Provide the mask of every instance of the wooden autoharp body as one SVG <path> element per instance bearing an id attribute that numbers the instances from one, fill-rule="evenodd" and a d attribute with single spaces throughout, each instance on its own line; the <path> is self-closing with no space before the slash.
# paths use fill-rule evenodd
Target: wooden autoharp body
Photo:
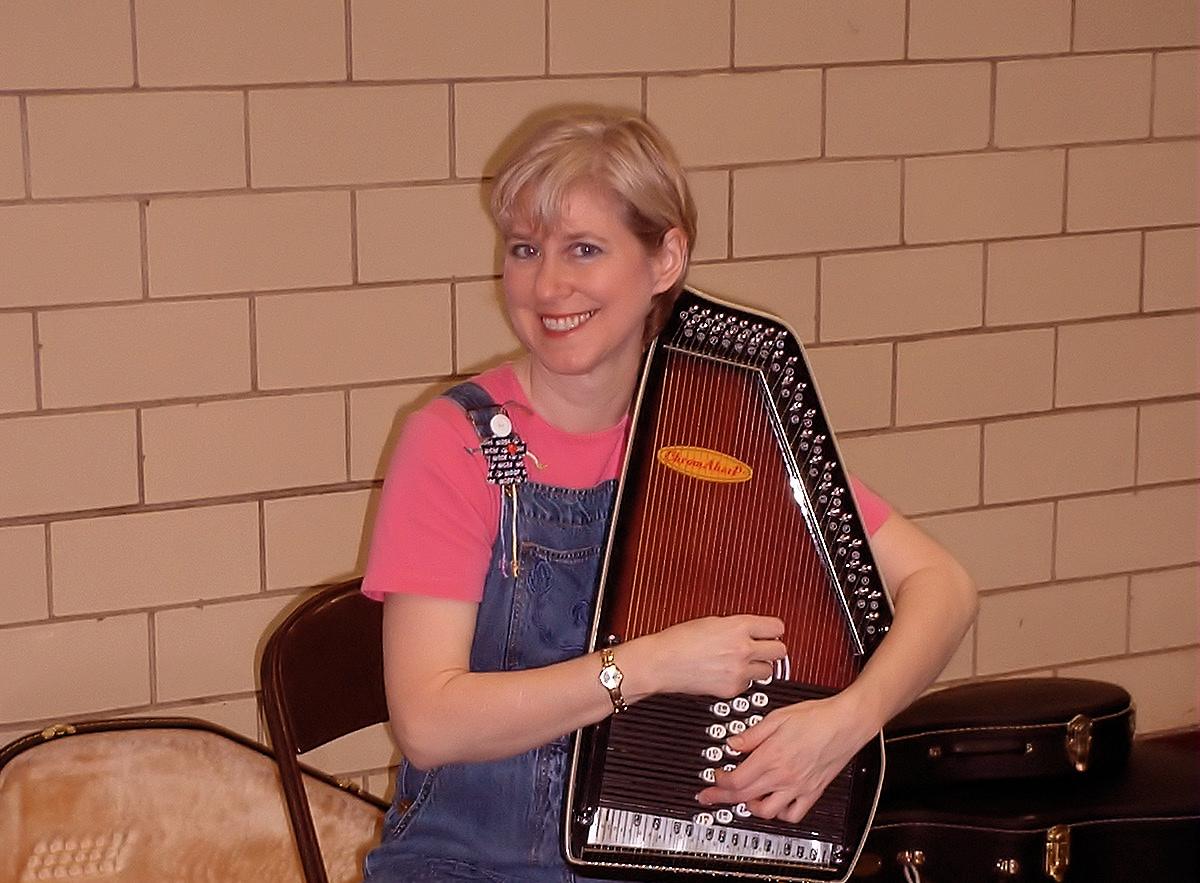
<path id="1" fill-rule="evenodd" d="M 570 863 L 603 875 L 697 872 L 724 879 L 832 881 L 848 878 L 874 812 L 883 772 L 882 739 L 872 741 L 836 778 L 806 817 L 798 824 L 754 818 L 741 806 L 703 809 L 693 798 L 717 770 L 738 762 L 724 740 L 779 707 L 835 693 L 851 683 L 891 624 L 891 605 L 873 561 L 864 528 L 799 342 L 780 320 L 685 290 L 648 356 L 634 410 L 631 439 L 615 507 L 591 634 L 591 649 L 649 634 L 691 618 L 754 612 L 783 618 L 789 657 L 776 666 L 775 676 L 750 684 L 741 696 L 724 699 L 667 694 L 648 698 L 576 735 L 565 798 L 564 846 Z"/>

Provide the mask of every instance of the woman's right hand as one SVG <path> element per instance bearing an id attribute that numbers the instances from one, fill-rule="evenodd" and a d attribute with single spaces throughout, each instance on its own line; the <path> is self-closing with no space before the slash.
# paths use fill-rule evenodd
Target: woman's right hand
<path id="1" fill-rule="evenodd" d="M 773 672 L 773 663 L 787 653 L 782 639 L 785 624 L 776 617 L 742 614 L 722 617 L 713 616 L 687 621 L 629 642 L 628 650 L 640 642 L 647 652 L 644 664 L 654 667 L 647 682 L 654 684 L 653 692 L 673 692 L 729 698 L 743 691 L 751 680 L 769 677 Z"/>

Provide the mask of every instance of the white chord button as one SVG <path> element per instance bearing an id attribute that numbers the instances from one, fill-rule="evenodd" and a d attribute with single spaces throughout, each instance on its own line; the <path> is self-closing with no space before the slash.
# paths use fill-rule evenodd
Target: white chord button
<path id="1" fill-rule="evenodd" d="M 713 704 L 710 709 L 713 713 L 719 717 L 727 717 L 731 712 L 730 704 L 720 701 Z"/>
<path id="2" fill-rule="evenodd" d="M 715 769 L 710 767 L 702 770 L 699 775 L 704 782 L 711 784 L 715 783 Z"/>
<path id="3" fill-rule="evenodd" d="M 727 728 L 729 733 L 733 735 L 737 735 L 745 731 L 747 727 L 747 723 L 737 719 L 730 721 Z"/>
<path id="4" fill-rule="evenodd" d="M 732 812 L 728 809 L 722 808 L 715 813 L 716 822 L 720 824 L 728 824 L 732 822 L 734 817 Z"/>
<path id="5" fill-rule="evenodd" d="M 702 756 L 707 760 L 715 762 L 721 760 L 723 756 L 723 753 L 721 748 L 717 746 L 709 746 L 704 749 Z"/>
<path id="6" fill-rule="evenodd" d="M 750 697 L 750 701 L 753 706 L 757 708 L 762 708 L 768 705 L 769 701 L 769 698 L 765 692 L 755 692 Z"/>
<path id="7" fill-rule="evenodd" d="M 751 714 L 746 720 L 746 726 L 751 727 L 755 726 L 763 720 L 763 716 L 759 714 Z"/>
<path id="8" fill-rule="evenodd" d="M 709 726 L 706 732 L 711 738 L 719 740 L 724 739 L 729 731 L 726 726 L 718 723 L 714 723 Z M 730 724 L 736 723 L 738 721 L 734 721 Z"/>
<path id="9" fill-rule="evenodd" d="M 739 696 L 739 697 L 734 698 L 730 704 L 733 710 L 737 712 L 742 713 L 748 710 L 750 706 L 749 701 L 744 697 Z"/>

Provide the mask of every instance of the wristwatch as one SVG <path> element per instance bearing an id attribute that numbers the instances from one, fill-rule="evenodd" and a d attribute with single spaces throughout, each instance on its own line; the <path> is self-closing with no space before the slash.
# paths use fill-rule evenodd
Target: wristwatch
<path id="1" fill-rule="evenodd" d="M 610 647 L 601 650 L 601 668 L 598 678 L 602 686 L 608 691 L 613 707 L 613 713 L 618 714 L 625 711 L 628 707 L 622 696 L 620 685 L 623 679 L 623 674 L 615 663 L 613 651 Z"/>

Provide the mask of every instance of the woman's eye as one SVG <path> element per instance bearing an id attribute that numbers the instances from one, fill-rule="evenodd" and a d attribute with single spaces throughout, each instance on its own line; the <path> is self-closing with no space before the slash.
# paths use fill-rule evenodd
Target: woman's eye
<path id="1" fill-rule="evenodd" d="M 583 242 L 575 244 L 573 248 L 574 253 L 580 257 L 595 257 L 601 253 L 601 249 L 597 246 L 591 243 Z"/>
<path id="2" fill-rule="evenodd" d="M 520 259 L 527 259 L 533 257 L 536 253 L 535 248 L 527 243 L 518 243 L 510 246 L 510 254 L 514 257 Z"/>

